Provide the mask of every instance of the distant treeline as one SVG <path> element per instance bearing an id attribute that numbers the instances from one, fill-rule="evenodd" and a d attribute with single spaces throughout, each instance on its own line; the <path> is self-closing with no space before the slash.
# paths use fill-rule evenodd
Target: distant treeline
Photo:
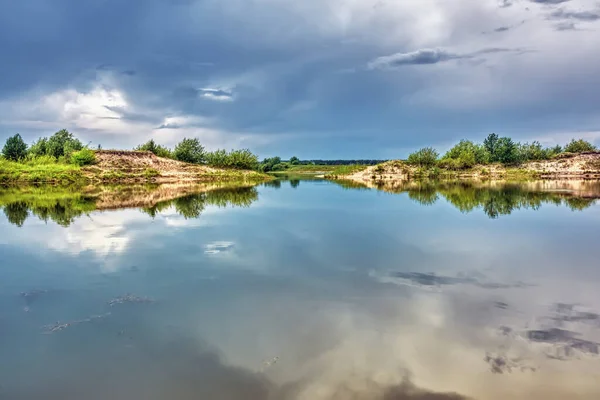
<path id="1" fill-rule="evenodd" d="M 312 165 L 319 166 L 333 166 L 356 165 L 375 165 L 385 161 L 386 160 L 322 160 L 318 159 L 312 160 L 301 160 L 297 157 L 293 156 L 288 160 L 283 160 L 279 157 L 265 158 L 260 164 L 258 169 L 262 172 L 272 172 L 285 171 L 291 168 L 299 166 L 308 166 Z"/>
<path id="2" fill-rule="evenodd" d="M 306 160 L 300 161 L 300 165 L 376 165 L 384 162 L 389 160 L 379 160 L 371 159 L 367 160 L 365 159 L 349 160 L 345 159 L 333 160 L 326 160 L 316 159 L 314 160 Z"/>

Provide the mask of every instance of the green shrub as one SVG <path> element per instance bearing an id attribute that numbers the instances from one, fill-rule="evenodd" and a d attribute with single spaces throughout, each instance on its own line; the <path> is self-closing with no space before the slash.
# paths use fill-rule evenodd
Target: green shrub
<path id="1" fill-rule="evenodd" d="M 205 154 L 204 147 L 200 143 L 199 139 L 195 138 L 184 138 L 181 142 L 177 144 L 172 154 L 174 159 L 185 162 L 197 164 L 202 164 L 205 160 Z"/>
<path id="2" fill-rule="evenodd" d="M 28 151 L 28 156 L 33 158 L 36 157 L 46 156 L 47 154 L 47 147 L 48 139 L 46 138 L 39 138 L 38 140 L 31 145 Z"/>
<path id="3" fill-rule="evenodd" d="M 595 151 L 596 147 L 592 144 L 589 142 L 582 139 L 577 140 L 573 139 L 564 147 L 564 152 L 577 153 L 579 153 L 589 151 Z"/>
<path id="4" fill-rule="evenodd" d="M 217 150 L 206 154 L 206 160 L 208 165 L 219 168 L 230 168 L 254 170 L 259 168 L 258 157 L 247 149 L 241 150 L 233 150 L 228 153 L 224 150 Z"/>
<path id="5" fill-rule="evenodd" d="M 467 140 L 462 140 L 449 150 L 441 159 L 447 159 L 458 160 L 458 162 L 454 164 L 455 169 L 463 169 L 472 167 L 476 164 L 485 164 L 489 163 L 490 156 L 488 150 L 483 145 L 479 145 Z"/>
<path id="6" fill-rule="evenodd" d="M 134 148 L 134 150 L 139 151 L 149 151 L 159 157 L 169 158 L 173 158 L 171 150 L 163 146 L 159 145 L 152 139 L 147 142 Z"/>
<path id="7" fill-rule="evenodd" d="M 25 158 L 27 154 L 27 145 L 18 133 L 13 136 L 8 138 L 2 150 L 2 155 L 8 160 L 15 161 L 19 161 Z"/>
<path id="8" fill-rule="evenodd" d="M 258 168 L 258 157 L 249 150 L 247 148 L 242 150 L 234 150 L 229 153 L 230 163 L 230 167 L 241 169 L 253 170 Z"/>
<path id="9" fill-rule="evenodd" d="M 85 148 L 78 151 L 73 152 L 70 157 L 70 162 L 75 165 L 82 166 L 95 164 L 96 160 L 94 151 L 89 149 Z"/>
<path id="10" fill-rule="evenodd" d="M 206 153 L 206 161 L 208 165 L 218 168 L 226 168 L 228 165 L 228 156 L 226 150 L 220 149 L 215 151 Z"/>
<path id="11" fill-rule="evenodd" d="M 526 161 L 535 160 L 543 160 L 549 158 L 549 154 L 547 150 L 542 148 L 542 144 L 537 141 L 535 141 L 530 144 L 526 142 L 527 143 L 521 144 L 517 144 L 518 160 L 522 162 Z"/>
<path id="12" fill-rule="evenodd" d="M 266 158 L 261 162 L 259 166 L 259 170 L 262 172 L 266 172 L 275 171 L 279 170 L 284 169 L 282 165 L 282 161 L 280 157 L 273 157 L 271 158 Z"/>
<path id="13" fill-rule="evenodd" d="M 436 150 L 430 147 L 426 147 L 419 150 L 415 152 L 410 154 L 407 160 L 407 164 L 422 166 L 432 166 L 436 164 L 439 154 Z"/>

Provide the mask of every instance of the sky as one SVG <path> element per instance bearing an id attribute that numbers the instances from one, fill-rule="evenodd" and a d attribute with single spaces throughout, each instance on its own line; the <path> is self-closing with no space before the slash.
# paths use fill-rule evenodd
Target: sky
<path id="1" fill-rule="evenodd" d="M 0 0 L 0 141 L 18 132 L 29 142 L 65 127 L 94 148 L 131 148 L 151 138 L 170 147 L 185 137 L 198 137 L 207 148 L 249 148 L 261 157 L 275 156 L 309 158 L 402 158 L 418 147 L 433 146 L 442 152 L 462 138 L 480 141 L 492 131 L 522 141 L 538 140 L 547 145 L 563 144 L 579 136 L 600 145 L 600 51 L 600 3 L 593 0 L 89 0 Z"/>

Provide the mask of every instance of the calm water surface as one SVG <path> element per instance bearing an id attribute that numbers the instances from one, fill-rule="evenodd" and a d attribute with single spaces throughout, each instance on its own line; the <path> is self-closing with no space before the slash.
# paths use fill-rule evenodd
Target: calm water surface
<path id="1" fill-rule="evenodd" d="M 247 189 L 192 195 L 143 207 L 99 211 L 119 206 L 87 198 L 46 198 L 39 192 L 26 196 L 4 193 L 0 221 L 0 399 L 129 399 L 323 400 L 592 399 L 600 399 L 600 245 L 600 203 L 597 182 L 573 189 L 558 185 L 476 187 L 465 185 L 420 185 L 383 191 L 354 189 L 323 181 L 284 181 Z"/>

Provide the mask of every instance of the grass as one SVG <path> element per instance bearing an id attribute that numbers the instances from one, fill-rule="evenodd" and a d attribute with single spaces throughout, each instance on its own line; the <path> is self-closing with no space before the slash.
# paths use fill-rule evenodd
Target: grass
<path id="1" fill-rule="evenodd" d="M 292 165 L 291 167 L 283 171 L 274 171 L 280 173 L 293 173 L 297 174 L 306 173 L 319 173 L 330 172 L 334 170 L 337 166 L 333 165 Z"/>
<path id="2" fill-rule="evenodd" d="M 272 176 L 254 171 L 245 171 L 234 169 L 224 169 L 217 172 L 211 172 L 198 174 L 196 178 L 198 182 L 217 182 L 240 183 L 259 183 L 275 179 Z"/>
<path id="3" fill-rule="evenodd" d="M 0 159 L 0 183 L 52 183 L 64 185 L 83 183 L 87 180 L 83 172 L 80 167 L 69 164 L 59 163 L 49 158 L 42 158 L 42 159 L 23 162 L 17 162 Z"/>
<path id="4" fill-rule="evenodd" d="M 333 177 L 338 176 L 349 175 L 354 173 L 359 172 L 367 168 L 369 166 L 363 165 L 339 165 L 334 168 L 329 172 L 328 176 L 332 176 Z"/>

